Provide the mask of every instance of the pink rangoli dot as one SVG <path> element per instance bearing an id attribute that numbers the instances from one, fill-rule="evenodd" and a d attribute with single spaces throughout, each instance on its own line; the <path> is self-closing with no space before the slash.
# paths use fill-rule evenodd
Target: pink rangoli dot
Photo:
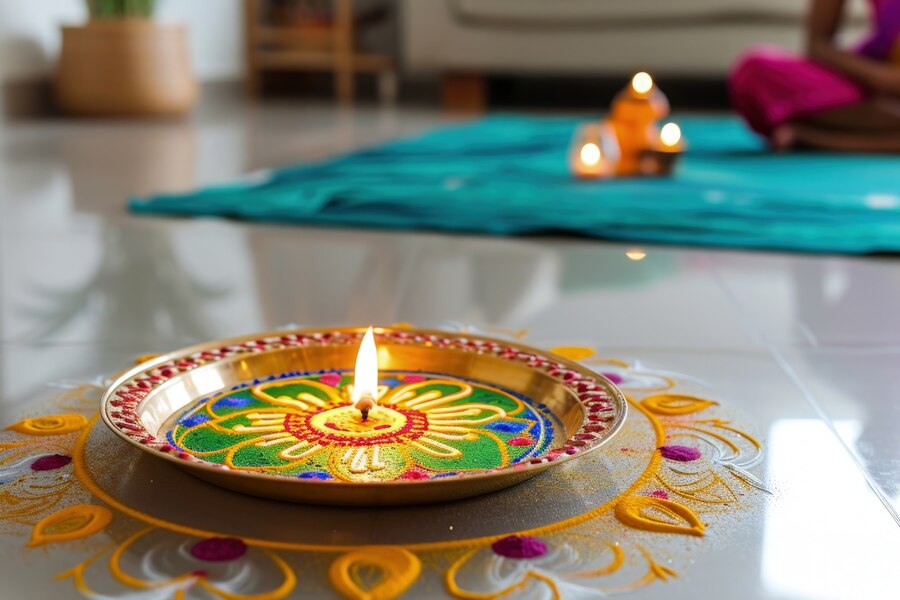
<path id="1" fill-rule="evenodd" d="M 61 468 L 71 463 L 72 459 L 70 456 L 62 454 L 54 454 L 52 455 L 42 456 L 33 462 L 29 467 L 34 471 L 47 471 Z"/>
<path id="2" fill-rule="evenodd" d="M 243 541 L 237 538 L 226 538 L 215 537 L 202 540 L 194 544 L 191 548 L 190 552 L 193 557 L 206 562 L 225 562 L 235 560 L 242 557 L 247 552 L 247 546 Z"/>
<path id="3" fill-rule="evenodd" d="M 536 558 L 544 555 L 547 551 L 546 544 L 537 538 L 526 536 L 508 536 L 492 544 L 491 548 L 495 554 L 508 558 L 515 559 L 527 559 Z"/>
<path id="4" fill-rule="evenodd" d="M 522 437 L 516 437 L 511 439 L 506 442 L 510 445 L 515 446 L 527 446 L 532 445 L 533 441 L 528 438 Z"/>
<path id="5" fill-rule="evenodd" d="M 428 479 L 429 477 L 428 473 L 420 470 L 412 469 L 401 475 L 401 479 L 417 480 L 421 480 Z"/>
<path id="6" fill-rule="evenodd" d="M 667 492 L 663 490 L 658 489 L 651 492 L 647 495 L 651 497 L 661 499 L 665 499 L 663 500 L 670 498 Z"/>
<path id="7" fill-rule="evenodd" d="M 672 445 L 667 445 L 659 448 L 659 450 L 664 458 L 671 460 L 682 462 L 688 462 L 700 459 L 701 453 L 698 449 L 686 446 Z"/>
<path id="8" fill-rule="evenodd" d="M 404 383 L 420 383 L 426 380 L 425 376 L 419 375 L 410 374 L 403 377 Z"/>
<path id="9" fill-rule="evenodd" d="M 326 373 L 319 378 L 321 382 L 327 385 L 332 386 L 336 386 L 340 383 L 342 379 L 342 375 L 335 373 Z"/>
<path id="10" fill-rule="evenodd" d="M 601 374 L 612 382 L 612 383 L 617 385 L 622 383 L 624 381 L 623 377 L 615 373 L 607 372 L 602 372 Z"/>

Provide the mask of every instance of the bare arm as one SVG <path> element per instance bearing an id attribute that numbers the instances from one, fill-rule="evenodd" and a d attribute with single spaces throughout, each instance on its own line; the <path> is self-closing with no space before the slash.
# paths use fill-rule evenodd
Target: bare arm
<path id="1" fill-rule="evenodd" d="M 840 49 L 835 44 L 835 37 L 842 20 L 846 0 L 813 0 L 806 27 L 807 43 L 807 51 L 810 57 L 826 65 L 851 77 L 876 92 L 900 97 L 900 69 L 888 63 L 875 60 Z"/>

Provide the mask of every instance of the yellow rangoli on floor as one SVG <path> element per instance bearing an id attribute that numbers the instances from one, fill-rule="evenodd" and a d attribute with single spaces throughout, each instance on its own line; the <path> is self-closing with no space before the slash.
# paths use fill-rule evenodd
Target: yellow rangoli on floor
<path id="1" fill-rule="evenodd" d="M 641 372 L 625 361 L 600 358 L 592 348 L 566 346 L 552 351 L 604 373 L 627 393 L 632 411 L 651 424 L 652 437 L 617 448 L 617 442 L 603 449 L 613 461 L 618 453 L 636 453 L 647 463 L 641 475 L 610 500 L 564 520 L 526 530 L 470 539 L 457 539 L 450 531 L 443 541 L 402 545 L 345 546 L 292 543 L 261 538 L 238 538 L 161 519 L 126 504 L 98 485 L 84 463 L 90 433 L 98 424 L 96 413 L 102 388 L 91 383 L 75 387 L 57 397 L 55 413 L 23 419 L 7 427 L 0 440 L 0 518 L 10 535 L 21 535 L 28 553 L 40 548 L 63 548 L 72 558 L 72 567 L 54 575 L 85 596 L 160 598 L 185 598 L 201 592 L 226 600 L 274 600 L 327 585 L 347 598 L 386 600 L 408 593 L 430 598 L 440 594 L 469 599 L 525 598 L 594 598 L 662 584 L 677 576 L 710 535 L 726 535 L 730 520 L 759 501 L 766 489 L 761 477 L 752 471 L 762 458 L 762 444 L 724 417 L 714 399 L 682 391 L 679 380 L 651 372 Z M 261 415 L 254 425 L 260 435 L 282 435 Z M 369 469 L 379 458 L 367 455 L 356 462 Z M 673 544 L 681 554 L 671 561 Z"/>

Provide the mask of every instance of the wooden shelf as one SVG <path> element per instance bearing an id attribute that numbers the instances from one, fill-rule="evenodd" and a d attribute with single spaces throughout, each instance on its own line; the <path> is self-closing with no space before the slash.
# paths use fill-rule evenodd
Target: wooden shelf
<path id="1" fill-rule="evenodd" d="M 379 88 L 384 99 L 392 100 L 395 93 L 396 81 L 394 64 L 390 57 L 378 54 L 362 52 L 355 48 L 355 28 L 377 21 L 378 12 L 355 15 L 352 0 L 331 0 L 333 17 L 326 22 L 318 22 L 308 25 L 284 25 L 263 22 L 261 12 L 268 0 L 245 0 L 246 75 L 248 91 L 258 94 L 260 78 L 265 71 L 330 71 L 334 73 L 336 95 L 341 102 L 349 102 L 353 100 L 355 75 L 359 73 L 373 73 L 379 75 Z"/>
<path id="2" fill-rule="evenodd" d="M 335 48 L 335 33 L 331 28 L 321 27 L 260 26 L 256 33 L 256 39 L 259 45 L 279 45 L 311 47 Z"/>
<path id="3" fill-rule="evenodd" d="M 334 68 L 338 59 L 333 52 L 322 52 L 283 50 L 258 50 L 256 54 L 256 63 L 259 68 L 269 70 L 325 70 Z M 380 72 L 394 69 L 391 61 L 386 57 L 380 55 L 362 54 L 356 54 L 343 59 L 349 63 L 348 67 L 355 72 Z"/>

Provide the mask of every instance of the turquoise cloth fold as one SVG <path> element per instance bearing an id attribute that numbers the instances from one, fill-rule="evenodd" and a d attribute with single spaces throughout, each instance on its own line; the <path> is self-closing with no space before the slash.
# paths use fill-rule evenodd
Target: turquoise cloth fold
<path id="1" fill-rule="evenodd" d="M 900 159 L 888 156 L 811 153 L 773 154 L 734 117 L 684 117 L 679 120 L 689 147 L 671 178 L 645 179 L 577 180 L 568 173 L 567 148 L 579 121 L 571 118 L 499 116 L 426 133 L 321 162 L 277 169 L 251 180 L 185 194 L 132 199 L 129 207 L 136 213 L 232 217 L 260 221 L 402 229 L 422 229 L 507 235 L 563 233 L 626 241 L 843 253 L 900 252 Z"/>

